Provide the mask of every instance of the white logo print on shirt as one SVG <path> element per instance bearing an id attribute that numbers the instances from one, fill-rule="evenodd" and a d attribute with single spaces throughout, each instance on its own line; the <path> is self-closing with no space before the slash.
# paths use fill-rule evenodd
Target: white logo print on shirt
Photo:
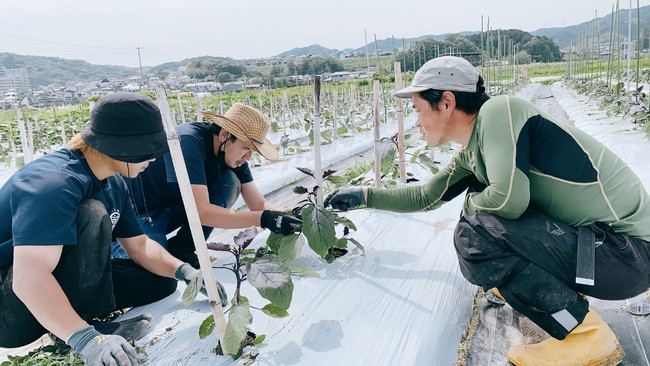
<path id="1" fill-rule="evenodd" d="M 109 217 L 110 217 L 111 222 L 112 226 L 112 230 L 115 227 L 120 217 L 120 213 L 119 210 L 115 209 L 114 208 Z"/>

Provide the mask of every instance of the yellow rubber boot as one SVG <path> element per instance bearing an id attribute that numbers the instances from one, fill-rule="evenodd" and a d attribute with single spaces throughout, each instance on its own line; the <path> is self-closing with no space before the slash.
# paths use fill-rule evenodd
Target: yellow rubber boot
<path id="1" fill-rule="evenodd" d="M 495 296 L 497 296 L 497 297 L 505 302 L 505 300 L 501 293 L 499 291 L 495 286 L 493 289 L 492 287 L 492 290 Z"/>
<path id="2" fill-rule="evenodd" d="M 624 359 L 624 354 L 616 336 L 609 327 L 591 307 L 583 322 L 576 327 L 563 341 L 551 338 L 536 344 L 512 346 L 507 353 L 508 360 L 517 366 L 570 366 L 609 366 L 618 365 Z"/>

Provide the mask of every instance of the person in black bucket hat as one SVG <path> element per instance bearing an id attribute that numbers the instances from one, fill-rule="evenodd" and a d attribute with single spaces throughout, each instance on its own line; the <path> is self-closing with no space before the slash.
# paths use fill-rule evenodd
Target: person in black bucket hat
<path id="1" fill-rule="evenodd" d="M 135 351 L 126 339 L 136 340 L 144 334 L 151 320 L 147 314 L 119 322 L 98 322 L 92 320 L 117 310 L 147 304 L 163 298 L 175 291 L 178 279 L 188 281 L 197 276 L 200 272 L 172 256 L 142 232 L 123 177 L 135 177 L 168 148 L 159 109 L 149 97 L 133 93 L 114 93 L 101 98 L 92 111 L 89 126 L 71 140 L 66 147 L 37 159 L 17 171 L 0 189 L 0 343 L 0 347 L 11 348 L 29 344 L 48 332 L 65 342 L 79 353 L 88 365 L 138 365 L 139 361 Z M 132 259 L 111 259 L 110 248 L 113 236 L 119 241 Z M 218 284 L 222 304 L 226 306 L 227 298 L 222 286 Z"/>
<path id="2" fill-rule="evenodd" d="M 94 149 L 116 160 L 131 163 L 136 163 L 158 157 L 168 151 L 168 146 L 160 112 L 158 108 L 149 97 L 135 93 L 114 93 L 101 98 L 92 110 L 90 123 L 81 133 L 81 138 Z"/>
<path id="3" fill-rule="evenodd" d="M 259 226 L 279 235 L 287 235 L 302 230 L 302 221 L 291 214 L 288 208 L 277 205 L 267 200 L 258 188 L 248 162 L 255 152 L 272 162 L 279 159 L 278 151 L 267 137 L 271 124 L 269 118 L 259 110 L 241 103 L 234 103 L 223 116 L 203 111 L 206 122 L 190 122 L 177 126 L 176 131 L 178 135 L 193 194 L 203 228 L 204 238 L 208 238 L 214 228 L 231 229 Z M 198 267 L 198 259 L 183 202 L 179 185 L 174 171 L 171 154 L 167 153 L 157 160 L 142 174 L 131 180 L 127 181 L 144 233 L 164 247 L 177 258 Z M 128 253 L 115 241 L 112 248 L 113 258 L 128 258 Z M 248 211 L 236 211 L 231 209 L 240 196 L 247 207 Z"/>

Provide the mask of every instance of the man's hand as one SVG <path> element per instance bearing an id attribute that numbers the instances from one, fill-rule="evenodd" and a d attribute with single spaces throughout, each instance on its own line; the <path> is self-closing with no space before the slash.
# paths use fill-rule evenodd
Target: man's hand
<path id="1" fill-rule="evenodd" d="M 194 268 L 188 263 L 184 263 L 180 266 L 179 266 L 175 272 L 175 278 L 178 280 L 182 280 L 188 283 L 193 279 L 200 275 L 200 271 Z M 224 307 L 228 305 L 228 298 L 225 289 L 222 284 L 218 281 L 216 281 L 217 288 L 221 303 L 221 306 Z M 207 292 L 205 288 L 205 283 L 202 283 L 200 291 L 203 294 L 207 296 Z"/>
<path id="2" fill-rule="evenodd" d="M 72 334 L 67 342 L 84 360 L 87 365 L 118 366 L 127 366 L 140 365 L 136 351 L 125 339 L 117 335 L 105 335 L 100 333 L 91 325 Z"/>
<path id="3" fill-rule="evenodd" d="M 261 227 L 266 228 L 278 235 L 287 235 L 299 232 L 302 228 L 302 221 L 299 219 L 287 213 L 276 211 L 266 210 L 262 212 L 261 219 Z"/>
<path id="4" fill-rule="evenodd" d="M 363 191 L 363 188 L 355 187 L 350 188 L 339 188 L 328 194 L 324 201 L 324 207 L 332 206 L 332 208 L 344 211 L 366 204 L 366 202 Z"/>

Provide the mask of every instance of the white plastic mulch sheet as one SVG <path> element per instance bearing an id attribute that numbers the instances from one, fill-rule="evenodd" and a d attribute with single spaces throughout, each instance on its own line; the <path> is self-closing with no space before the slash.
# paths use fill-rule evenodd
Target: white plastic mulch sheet
<path id="1" fill-rule="evenodd" d="M 320 274 L 321 278 L 294 278 L 294 290 L 289 317 L 280 319 L 271 318 L 253 309 L 253 332 L 267 335 L 257 363 L 267 365 L 451 365 L 456 358 L 456 350 L 472 307 L 474 288 L 460 275 L 452 242 L 453 230 L 458 217 L 461 201 L 459 200 L 436 212 L 406 215 L 375 211 L 354 211 L 348 215 L 360 227 L 354 237 L 365 245 L 365 257 L 356 249 L 330 264 L 324 263 L 308 248 L 304 249 L 296 264 L 306 266 Z M 216 344 L 216 334 L 202 341 L 198 337 L 198 326 L 209 313 L 207 302 L 201 294 L 194 304 L 184 308 L 179 299 L 182 287 L 175 294 L 155 304 L 132 310 L 128 317 L 144 312 L 154 313 L 153 329 L 138 343 L 144 345 L 149 355 L 148 365 L 172 365 L 230 364 L 232 359 L 215 355 L 212 350 Z M 251 286 L 245 283 L 241 293 L 249 298 L 253 306 L 263 307 L 266 303 Z M 233 274 L 224 270 L 217 270 L 217 275 L 231 296 L 235 286 Z M 267 236 L 260 234 L 253 245 L 257 245 Z"/>
<path id="2" fill-rule="evenodd" d="M 268 336 L 260 349 L 257 365 L 451 365 L 457 357 L 457 348 L 471 313 L 475 288 L 464 279 L 459 271 L 453 244 L 453 232 L 461 211 L 462 196 L 438 210 L 426 213 L 400 214 L 371 210 L 357 210 L 346 214 L 359 228 L 352 236 L 365 247 L 365 256 L 357 248 L 330 264 L 325 263 L 306 246 L 295 265 L 308 267 L 320 275 L 321 279 L 293 277 L 295 287 L 289 317 L 281 319 L 271 318 L 253 309 L 253 332 Z M 143 312 L 154 313 L 153 329 L 138 343 L 145 347 L 149 355 L 147 365 L 168 365 L 173 364 L 196 365 L 210 364 L 223 365 L 233 363 L 232 358 L 215 355 L 216 333 L 203 341 L 198 338 L 198 326 L 210 313 L 205 297 L 187 307 L 182 306 L 180 298 L 184 286 L 164 301 L 130 311 L 125 317 L 135 316 Z M 260 188 L 264 193 L 303 176 L 294 166 L 313 167 L 313 157 L 308 153 L 274 164 L 255 168 L 253 172 Z M 326 166 L 372 147 L 372 138 L 370 132 L 323 147 L 323 165 Z M 259 308 L 268 303 L 246 282 L 241 293 L 250 299 L 252 305 Z M 231 296 L 235 288 L 235 279 L 228 270 L 216 270 L 217 276 Z M 422 180 L 427 180 L 430 174 L 411 166 L 412 171 Z M 382 124 L 383 136 L 390 136 L 397 130 L 393 124 L 389 128 Z M 252 245 L 262 245 L 268 234 L 260 233 Z M 436 151 L 436 160 L 448 160 L 450 155 Z M 218 263 L 228 263 L 233 257 L 225 256 Z M 414 124 L 414 117 L 406 121 L 407 129 Z"/>

